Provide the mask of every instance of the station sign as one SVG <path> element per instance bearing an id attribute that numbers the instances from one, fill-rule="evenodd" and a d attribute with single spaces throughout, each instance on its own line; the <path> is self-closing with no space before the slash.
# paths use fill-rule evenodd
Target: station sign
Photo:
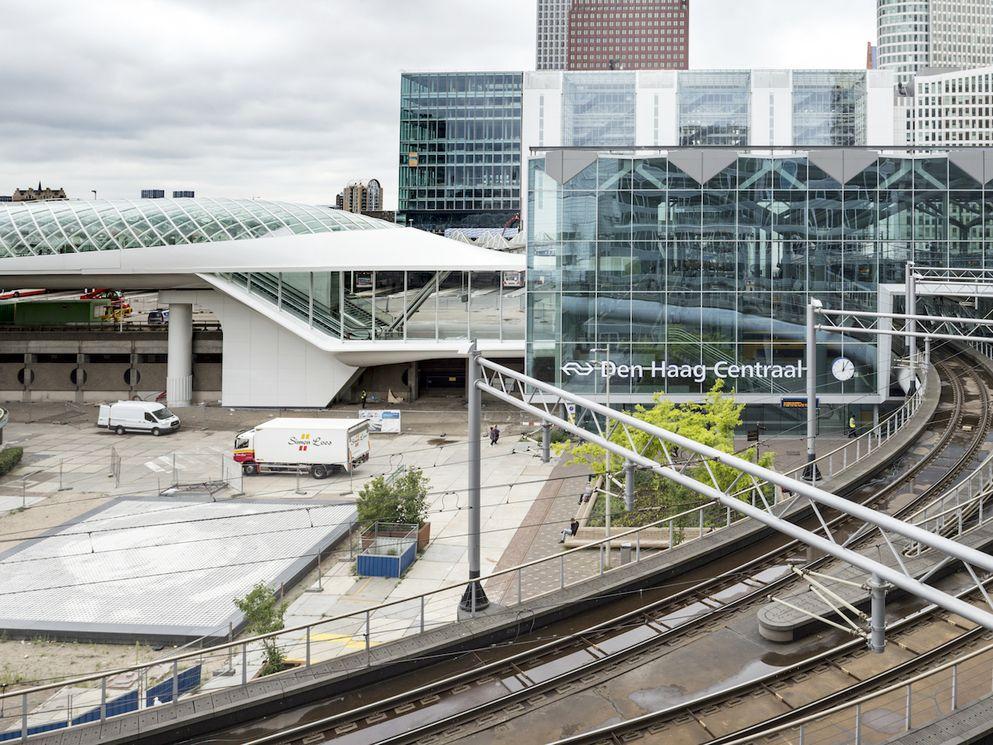
<path id="1" fill-rule="evenodd" d="M 807 409 L 808 399 L 805 397 L 793 397 L 789 398 L 785 398 L 781 399 L 781 406 L 785 409 Z M 819 399 L 815 399 L 815 408 L 819 408 Z"/>
<path id="2" fill-rule="evenodd" d="M 695 365 L 670 363 L 664 361 L 653 361 L 649 364 L 618 364 L 606 361 L 591 362 L 568 361 L 561 366 L 562 373 L 567 377 L 588 377 L 594 374 L 602 379 L 617 378 L 629 380 L 662 379 L 691 380 L 702 384 L 708 377 L 727 380 L 754 379 L 801 379 L 804 374 L 804 365 L 800 362 L 785 365 L 760 363 L 742 364 L 721 361 L 711 366 L 699 364 Z"/>

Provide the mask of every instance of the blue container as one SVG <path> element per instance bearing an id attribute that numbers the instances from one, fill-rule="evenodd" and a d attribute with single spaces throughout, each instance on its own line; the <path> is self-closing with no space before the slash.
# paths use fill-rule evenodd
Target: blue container
<path id="1" fill-rule="evenodd" d="M 357 558 L 357 571 L 360 576 L 370 576 L 390 578 L 399 578 L 403 573 L 413 562 L 416 556 L 416 542 L 409 545 L 400 555 L 393 556 L 368 553 L 360 554 Z"/>

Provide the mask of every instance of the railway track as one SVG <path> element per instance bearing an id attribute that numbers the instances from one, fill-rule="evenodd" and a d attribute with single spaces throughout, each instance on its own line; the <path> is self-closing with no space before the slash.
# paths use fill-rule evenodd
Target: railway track
<path id="1" fill-rule="evenodd" d="M 782 541 L 767 553 L 686 590 L 512 656 L 487 663 L 482 656 L 470 655 L 462 672 L 370 704 L 351 694 L 325 703 L 321 708 L 335 713 L 261 737 L 260 727 L 242 728 L 239 734 L 255 736 L 254 742 L 308 743 L 323 742 L 351 743 L 448 742 L 487 736 L 532 713 L 555 717 L 548 708 L 646 665 L 656 663 L 676 646 L 688 643 L 765 603 L 769 594 L 796 582 L 786 561 L 804 549 L 798 543 Z M 850 497 L 868 505 L 883 505 L 899 516 L 917 508 L 951 484 L 973 459 L 989 434 L 990 375 L 973 369 L 968 358 L 954 356 L 936 364 L 943 383 L 939 409 L 920 439 L 927 454 L 908 453 L 890 470 Z M 835 517 L 828 523 L 835 535 L 846 530 L 844 517 Z M 915 488 L 915 479 L 931 483 L 926 489 Z M 242 740 L 217 737 L 211 742 L 233 742 Z M 312 708 L 305 716 L 313 718 L 320 710 Z M 878 489 L 881 478 L 891 481 Z"/>

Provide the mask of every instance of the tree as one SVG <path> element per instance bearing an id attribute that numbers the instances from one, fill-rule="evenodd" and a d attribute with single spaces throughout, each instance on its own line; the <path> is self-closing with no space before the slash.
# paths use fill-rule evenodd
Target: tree
<path id="1" fill-rule="evenodd" d="M 412 468 L 390 483 L 382 476 L 377 476 L 365 484 L 360 491 L 356 505 L 359 522 L 363 525 L 370 525 L 376 522 L 415 524 L 419 526 L 425 521 L 427 514 L 427 496 L 430 482 L 420 469 Z"/>
<path id="2" fill-rule="evenodd" d="M 278 601 L 274 594 L 264 583 L 260 582 L 244 597 L 235 599 L 234 603 L 245 616 L 247 631 L 253 636 L 266 634 L 281 630 L 284 626 L 284 617 L 288 603 Z M 265 661 L 259 675 L 265 676 L 282 670 L 285 664 L 285 656 L 273 637 L 262 640 L 265 653 Z"/>
<path id="3" fill-rule="evenodd" d="M 652 407 L 638 406 L 632 414 L 634 418 L 726 453 L 734 453 L 734 430 L 740 425 L 744 404 L 737 403 L 733 395 L 723 393 L 723 381 L 718 380 L 703 401 L 677 405 L 661 393 L 655 394 Z M 707 501 L 695 492 L 655 473 L 637 472 L 635 508 L 631 514 L 625 513 L 623 499 L 611 499 L 611 522 L 618 526 L 635 526 L 653 522 L 666 516 L 690 509 Z M 736 481 L 741 484 L 740 473 L 732 467 L 713 460 L 694 459 L 686 465 L 684 473 L 709 485 L 712 472 L 722 490 L 730 489 Z M 596 445 L 585 443 L 571 448 L 572 462 L 586 465 L 596 474 L 603 474 L 605 469 L 605 450 Z M 645 433 L 629 429 L 634 449 L 661 463 L 667 462 L 662 444 Z M 750 448 L 737 454 L 741 458 L 768 467 L 772 467 L 774 455 L 768 452 L 756 460 L 756 448 Z M 628 448 L 633 446 L 624 430 L 617 428 L 611 432 L 610 441 Z M 675 462 L 689 461 L 691 454 L 679 452 L 678 448 L 670 445 L 667 450 Z M 620 472 L 624 459 L 612 455 L 610 461 L 611 473 Z M 707 517 L 707 523 L 712 524 L 722 519 L 723 508 L 717 507 Z M 596 505 L 591 521 L 602 523 L 603 505 Z M 767 498 L 772 496 L 772 487 L 765 486 Z M 750 499 L 749 493 L 742 493 L 742 499 Z"/>

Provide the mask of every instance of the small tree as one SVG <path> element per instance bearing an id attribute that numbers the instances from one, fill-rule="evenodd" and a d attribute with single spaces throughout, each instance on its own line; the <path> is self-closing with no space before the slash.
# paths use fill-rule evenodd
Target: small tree
<path id="1" fill-rule="evenodd" d="M 654 405 L 650 407 L 638 406 L 632 414 L 635 418 L 726 453 L 734 453 L 734 430 L 740 425 L 744 404 L 737 403 L 733 394 L 723 393 L 723 381 L 718 380 L 707 394 L 704 402 L 677 404 L 660 392 L 654 396 Z M 639 473 L 636 483 L 635 514 L 614 514 L 616 509 L 623 506 L 623 500 L 612 500 L 611 517 L 614 525 L 631 527 L 652 522 L 702 503 L 706 500 L 690 490 L 658 475 Z M 676 462 L 687 461 L 684 473 L 709 485 L 712 473 L 723 490 L 741 482 L 739 471 L 730 466 L 711 459 L 706 462 L 687 453 L 680 453 L 678 448 L 669 445 L 668 452 Z M 572 462 L 586 465 L 596 474 L 603 474 L 605 469 L 605 451 L 597 445 L 586 443 L 571 448 Z M 665 462 L 665 453 L 658 441 L 651 441 L 647 434 L 630 430 L 634 449 L 660 462 Z M 769 451 L 758 458 L 754 447 L 737 454 L 742 458 L 767 467 L 772 467 L 774 455 Z M 627 434 L 619 427 L 611 432 L 610 441 L 625 447 L 631 447 Z M 613 472 L 620 471 L 624 459 L 611 455 L 610 467 Z M 598 523 L 602 518 L 602 509 L 596 504 L 597 509 L 591 519 Z M 767 499 L 772 497 L 772 489 L 767 484 L 765 488 Z M 713 519 L 719 519 L 723 511 L 715 508 Z M 743 493 L 740 498 L 747 500 L 750 495 Z"/>
<path id="2" fill-rule="evenodd" d="M 427 514 L 427 495 L 430 482 L 420 469 L 412 468 L 392 482 L 388 482 L 383 476 L 377 476 L 365 484 L 360 491 L 356 505 L 359 522 L 364 525 L 370 525 L 377 522 L 415 524 L 419 526 L 425 521 Z"/>
<path id="3" fill-rule="evenodd" d="M 234 603 L 244 615 L 248 632 L 253 635 L 261 635 L 281 630 L 284 626 L 284 617 L 288 603 L 278 601 L 273 592 L 261 581 L 244 597 L 235 599 Z M 265 676 L 282 670 L 285 663 L 285 655 L 273 638 L 263 640 L 265 661 L 259 675 Z"/>

